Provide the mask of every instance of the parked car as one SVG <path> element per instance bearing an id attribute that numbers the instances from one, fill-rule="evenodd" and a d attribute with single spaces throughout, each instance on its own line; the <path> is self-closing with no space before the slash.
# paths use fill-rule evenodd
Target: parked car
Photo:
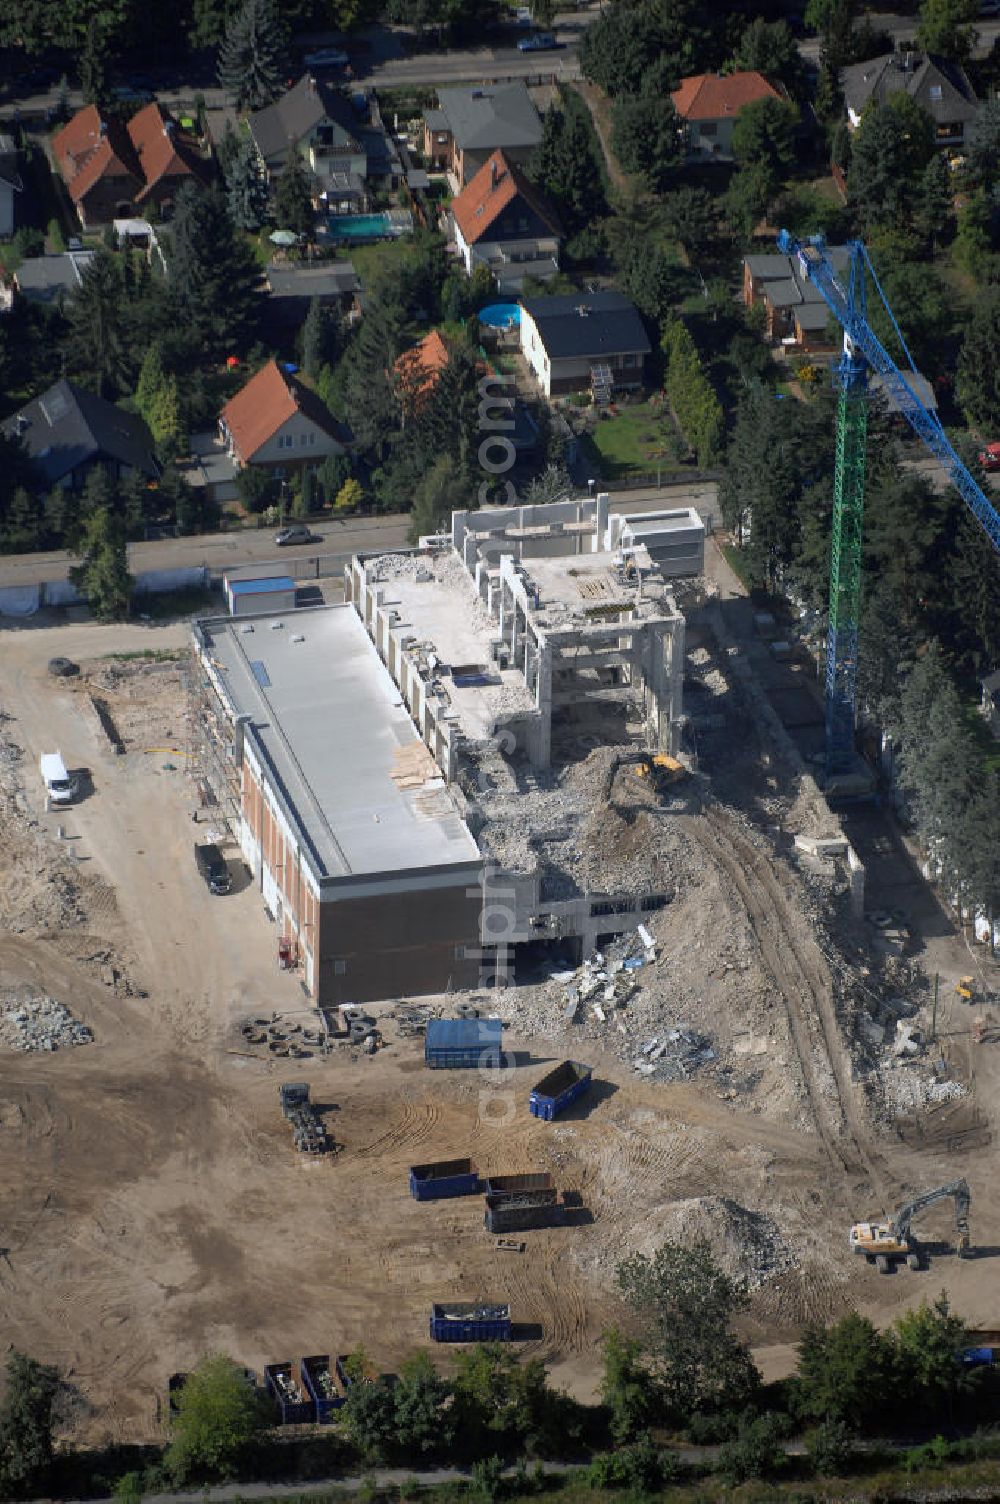
<path id="1" fill-rule="evenodd" d="M 221 896 L 229 893 L 231 889 L 231 876 L 225 859 L 215 843 L 194 844 L 194 853 L 197 867 L 212 894 Z"/>
<path id="2" fill-rule="evenodd" d="M 560 45 L 555 36 L 549 33 L 537 33 L 529 37 L 521 39 L 517 44 L 519 50 L 523 52 L 546 51 L 557 49 Z"/>
<path id="3" fill-rule="evenodd" d="M 1000 442 L 993 442 L 987 444 L 977 455 L 979 464 L 988 471 L 995 471 L 1000 470 Z"/>
<path id="4" fill-rule="evenodd" d="M 275 544 L 279 546 L 285 546 L 297 544 L 307 544 L 319 540 L 308 527 L 302 524 L 293 524 L 279 531 L 275 536 Z"/>
<path id="5" fill-rule="evenodd" d="M 304 54 L 303 61 L 306 67 L 314 68 L 337 67 L 345 67 L 349 61 L 349 55 L 341 49 L 327 48 Z"/>

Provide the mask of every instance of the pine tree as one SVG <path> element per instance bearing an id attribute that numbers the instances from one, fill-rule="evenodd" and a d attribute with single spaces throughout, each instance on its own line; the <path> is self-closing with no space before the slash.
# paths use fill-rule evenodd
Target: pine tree
<path id="1" fill-rule="evenodd" d="M 181 327 L 187 327 L 205 357 L 220 358 L 240 346 L 247 332 L 260 274 L 248 245 L 236 231 L 222 195 L 217 189 L 206 190 L 185 184 L 177 195 L 173 225 L 170 289 Z"/>
<path id="2" fill-rule="evenodd" d="M 83 535 L 77 550 L 82 559 L 81 564 L 70 569 L 70 579 L 84 597 L 97 620 L 117 620 L 127 615 L 133 582 L 128 570 L 125 521 L 123 517 L 114 513 L 106 506 L 99 506 L 86 517 L 83 527 Z"/>
<path id="3" fill-rule="evenodd" d="M 68 303 L 66 311 L 69 328 L 66 346 L 68 366 L 102 396 L 112 397 L 130 389 L 129 368 L 131 363 L 126 340 L 126 317 L 121 270 L 117 257 L 101 247 L 81 275 L 80 285 Z"/>
<path id="4" fill-rule="evenodd" d="M 915 211 L 916 226 L 932 250 L 946 240 L 952 215 L 954 196 L 949 167 L 942 153 L 936 151 L 924 171 L 920 184 Z"/>
<path id="5" fill-rule="evenodd" d="M 92 16 L 87 25 L 83 49 L 80 55 L 80 69 L 81 87 L 85 103 L 101 107 L 107 102 L 108 90 L 106 59 L 107 38 L 96 16 Z"/>
<path id="6" fill-rule="evenodd" d="M 301 354 L 303 370 L 310 379 L 317 380 L 323 367 L 335 364 L 340 352 L 341 338 L 341 321 L 335 305 L 313 296 L 301 331 Z"/>
<path id="7" fill-rule="evenodd" d="M 313 228 L 314 216 L 311 179 L 303 159 L 298 150 L 292 149 L 277 184 L 274 199 L 274 215 L 279 227 L 304 237 L 309 237 Z"/>
<path id="8" fill-rule="evenodd" d="M 234 224 L 240 229 L 252 232 L 259 230 L 267 216 L 269 192 L 267 180 L 258 151 L 252 138 L 247 134 L 240 139 L 231 153 L 224 171 L 226 184 L 227 205 Z"/>
<path id="9" fill-rule="evenodd" d="M 246 0 L 227 26 L 218 59 L 218 80 L 240 110 L 259 110 L 273 102 L 280 92 L 285 41 L 273 0 Z"/>

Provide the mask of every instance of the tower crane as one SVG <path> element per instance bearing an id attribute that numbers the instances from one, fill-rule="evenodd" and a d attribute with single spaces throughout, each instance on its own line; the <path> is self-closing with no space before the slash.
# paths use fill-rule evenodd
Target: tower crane
<path id="1" fill-rule="evenodd" d="M 1000 514 L 955 451 L 937 417 L 920 400 L 911 381 L 918 373 L 870 261 L 863 241 L 849 241 L 849 276 L 845 287 L 838 278 L 821 235 L 801 241 L 783 229 L 777 238 L 780 251 L 797 259 L 801 275 L 812 283 L 843 330 L 843 352 L 836 368 L 838 406 L 826 672 L 826 774 L 829 789 L 839 776 L 849 773 L 853 765 L 867 425 L 868 374 L 876 373 L 892 406 L 904 417 L 931 453 L 940 460 L 950 480 L 996 549 L 1000 552 Z M 886 312 L 909 364 L 909 378 L 897 366 L 867 322 L 867 273 Z"/>

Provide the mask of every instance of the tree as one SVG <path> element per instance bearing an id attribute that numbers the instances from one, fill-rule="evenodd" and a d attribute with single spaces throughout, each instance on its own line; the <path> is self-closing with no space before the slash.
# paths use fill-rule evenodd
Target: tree
<path id="1" fill-rule="evenodd" d="M 918 229 L 932 251 L 947 240 L 952 219 L 954 194 L 949 167 L 942 152 L 935 152 L 923 172 L 916 198 L 915 222 Z"/>
<path id="2" fill-rule="evenodd" d="M 732 147 L 734 157 L 741 168 L 763 167 L 767 172 L 773 189 L 788 170 L 794 158 L 794 134 L 798 116 L 795 107 L 782 100 L 769 97 L 749 103 L 741 109 L 733 125 Z"/>
<path id="3" fill-rule="evenodd" d="M 570 233 L 580 229 L 604 212 L 604 164 L 586 105 L 575 90 L 561 85 L 558 102 L 546 111 L 541 142 L 531 166 L 531 177 L 557 208 L 566 230 Z"/>
<path id="4" fill-rule="evenodd" d="M 770 78 L 780 80 L 793 92 L 801 87 L 803 77 L 802 62 L 795 39 L 787 23 L 783 20 L 769 22 L 760 17 L 755 17 L 744 30 L 734 57 L 736 69 L 758 71 Z"/>
<path id="5" fill-rule="evenodd" d="M 774 190 L 774 184 L 770 170 L 762 164 L 757 164 L 734 173 L 722 201 L 724 212 L 738 239 L 745 245 L 752 240 L 758 224 L 765 215 Z"/>
<path id="6" fill-rule="evenodd" d="M 707 468 L 719 459 L 724 431 L 724 416 L 719 401 L 703 370 L 697 348 L 689 331 L 680 319 L 671 319 L 665 328 L 662 345 L 667 361 L 664 386 L 677 420 L 700 465 Z"/>
<path id="7" fill-rule="evenodd" d="M 314 221 L 311 181 L 302 157 L 297 150 L 291 150 L 284 168 L 278 180 L 274 200 L 274 215 L 279 227 L 305 237 L 310 237 Z"/>
<path id="8" fill-rule="evenodd" d="M 880 1403 L 888 1385 L 890 1354 L 882 1337 L 869 1319 L 852 1312 L 827 1328 L 814 1322 L 806 1326 L 799 1343 L 794 1402 L 796 1413 L 806 1419 L 839 1423 L 857 1432 L 869 1428 L 880 1410 Z"/>
<path id="9" fill-rule="evenodd" d="M 663 191 L 681 160 L 682 150 L 675 111 L 669 97 L 625 95 L 616 100 L 612 113 L 612 147 L 622 167 L 629 172 L 640 174 L 653 191 Z"/>
<path id="10" fill-rule="evenodd" d="M 6 1498 L 32 1498 L 45 1493 L 53 1452 L 53 1433 L 52 1410 L 59 1383 L 57 1371 L 14 1349 L 7 1358 L 7 1389 L 0 1411 L 0 1493 Z"/>
<path id="11" fill-rule="evenodd" d="M 108 86 L 106 60 L 107 37 L 97 18 L 93 16 L 87 25 L 83 47 L 80 57 L 80 70 L 81 88 L 85 103 L 95 105 L 100 109 L 106 105 L 108 98 Z"/>
<path id="12" fill-rule="evenodd" d="M 331 454 L 325 459 L 319 468 L 317 478 L 323 502 L 333 502 L 335 498 L 350 475 L 350 461 L 345 454 Z"/>
<path id="13" fill-rule="evenodd" d="M 259 272 L 248 246 L 237 233 L 222 194 L 215 188 L 208 190 L 187 183 L 178 191 L 173 224 L 170 289 L 178 314 L 204 358 L 219 359 L 242 346 L 252 314 Z"/>
<path id="14" fill-rule="evenodd" d="M 954 250 L 955 260 L 971 277 L 980 282 L 990 280 L 988 273 L 991 263 L 995 263 L 992 232 L 993 218 L 993 207 L 990 195 L 984 190 L 979 190 L 960 208 Z"/>
<path id="15" fill-rule="evenodd" d="M 66 351 L 69 368 L 102 396 L 113 397 L 130 387 L 130 360 L 126 345 L 126 330 L 122 280 L 119 262 L 111 252 L 101 246 L 81 275 L 79 287 L 69 300 L 66 309 L 68 328 Z"/>
<path id="16" fill-rule="evenodd" d="M 256 146 L 250 134 L 245 134 L 236 144 L 224 167 L 227 206 L 234 224 L 240 229 L 252 232 L 259 230 L 267 216 L 269 193 L 267 179 Z"/>
<path id="17" fill-rule="evenodd" d="M 656 1416 L 656 1391 L 649 1371 L 642 1359 L 642 1349 L 639 1342 L 624 1336 L 617 1328 L 613 1327 L 604 1332 L 602 1348 L 603 1370 L 600 1399 L 610 1412 L 610 1432 L 616 1443 L 620 1444 L 632 1439 L 647 1429 Z"/>
<path id="18" fill-rule="evenodd" d="M 667 1408 L 674 1417 L 685 1419 L 697 1410 L 744 1400 L 760 1382 L 748 1349 L 731 1332 L 731 1318 L 748 1304 L 745 1292 L 718 1267 L 704 1239 L 688 1248 L 666 1242 L 652 1257 L 632 1255 L 617 1267 L 617 1282 L 641 1325 L 640 1341 Z"/>
<path id="19" fill-rule="evenodd" d="M 956 373 L 956 394 L 967 421 L 991 436 L 1000 426 L 1000 289 L 992 288 L 978 296 L 965 330 Z"/>
<path id="20" fill-rule="evenodd" d="M 993 189 L 1000 180 L 1000 98 L 991 98 L 981 102 L 977 116 L 971 124 L 967 140 L 965 172 L 972 181 L 984 189 Z"/>
<path id="21" fill-rule="evenodd" d="M 347 478 L 335 497 L 334 506 L 338 512 L 345 512 L 354 510 L 359 506 L 363 498 L 363 490 L 361 485 L 355 478 Z"/>
<path id="22" fill-rule="evenodd" d="M 917 1308 L 905 1312 L 893 1322 L 895 1383 L 909 1402 L 906 1408 L 909 1414 L 922 1414 L 931 1421 L 939 1421 L 944 1412 L 951 1421 L 955 1399 L 974 1385 L 975 1373 L 961 1364 L 959 1354 L 971 1344 L 968 1327 L 962 1319 L 952 1314 L 946 1294 L 942 1293 L 932 1306 L 924 1299 Z"/>
<path id="23" fill-rule="evenodd" d="M 968 61 L 973 47 L 974 33 L 971 24 L 979 15 L 979 0 L 922 0 L 916 43 L 924 51 L 947 58 L 962 65 Z"/>
<path id="24" fill-rule="evenodd" d="M 525 501 L 530 504 L 548 504 L 569 498 L 573 493 L 573 483 L 564 464 L 549 464 L 529 482 L 525 492 Z"/>
<path id="25" fill-rule="evenodd" d="M 159 344 L 151 344 L 144 357 L 135 394 L 136 407 L 150 429 L 158 448 L 172 444 L 176 449 L 182 435 L 177 377 L 164 371 Z"/>
<path id="26" fill-rule="evenodd" d="M 218 80 L 239 109 L 259 110 L 275 100 L 281 89 L 284 53 L 284 38 L 274 0 L 244 0 L 239 10 L 227 24 L 218 59 Z"/>
<path id="27" fill-rule="evenodd" d="M 70 569 L 70 579 L 83 596 L 95 617 L 102 621 L 118 620 L 127 615 L 133 582 L 128 570 L 126 531 L 123 517 L 115 513 L 106 505 L 100 505 L 86 515 L 83 522 L 81 539 L 74 551 L 82 558 L 82 563 Z M 91 493 L 92 489 L 88 478 L 87 493 Z"/>
<path id="28" fill-rule="evenodd" d="M 645 69 L 660 56 L 673 60 L 675 82 L 684 76 L 719 68 L 725 54 L 724 36 L 725 15 L 716 7 L 706 7 L 697 0 L 659 0 L 655 3 L 632 4 L 630 0 L 615 0 L 603 9 L 601 19 L 586 29 L 580 51 L 583 74 L 612 97 L 633 92 Z"/>
<path id="29" fill-rule="evenodd" d="M 451 1396 L 450 1387 L 436 1372 L 428 1356 L 422 1352 L 401 1364 L 400 1380 L 394 1391 L 395 1444 L 408 1456 L 422 1459 L 437 1454 L 446 1456 L 451 1446 L 453 1425 L 447 1406 Z"/>
<path id="30" fill-rule="evenodd" d="M 301 353 L 303 370 L 310 379 L 317 380 L 323 368 L 335 364 L 340 353 L 342 332 L 340 316 L 334 304 L 315 296 L 311 299 L 301 333 Z"/>
<path id="31" fill-rule="evenodd" d="M 865 111 L 860 125 L 853 138 L 847 184 L 849 200 L 855 206 L 866 226 L 908 223 L 916 199 L 921 178 L 935 150 L 932 121 L 923 109 L 904 92 L 891 96 L 886 103 L 870 105 Z"/>
<path id="32" fill-rule="evenodd" d="M 449 455 L 445 454 L 435 461 L 426 472 L 413 493 L 413 507 L 409 530 L 410 543 L 415 545 L 421 535 L 437 533 L 449 519 L 452 511 L 463 506 L 463 492 L 459 464 Z"/>
<path id="33" fill-rule="evenodd" d="M 351 1384 L 341 1411 L 342 1422 L 350 1440 L 366 1458 L 376 1460 L 384 1457 L 391 1448 L 396 1432 L 396 1416 L 393 1386 L 384 1374 L 371 1382 L 356 1381 Z"/>
<path id="34" fill-rule="evenodd" d="M 690 260 L 697 262 L 719 235 L 716 201 L 713 195 L 701 187 L 684 186 L 665 196 L 662 205 L 662 220 L 669 234 L 682 245 Z"/>
<path id="35" fill-rule="evenodd" d="M 202 1478 L 225 1477 L 231 1473 L 240 1455 L 268 1421 L 269 1417 L 242 1369 L 225 1354 L 206 1355 L 189 1375 L 178 1395 L 177 1411 L 172 1424 L 172 1438 L 166 1453 L 166 1465 L 176 1481 L 182 1483 Z"/>

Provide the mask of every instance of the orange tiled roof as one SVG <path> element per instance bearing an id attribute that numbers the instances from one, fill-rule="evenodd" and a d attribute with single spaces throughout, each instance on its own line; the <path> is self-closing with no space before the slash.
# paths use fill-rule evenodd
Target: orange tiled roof
<path id="1" fill-rule="evenodd" d="M 168 128 L 168 119 L 155 101 L 140 111 L 129 120 L 127 130 L 138 157 L 145 185 L 138 197 L 142 198 L 164 177 L 169 175 L 192 174 L 192 164 L 178 148 L 173 131 L 175 127 Z"/>
<path id="2" fill-rule="evenodd" d="M 95 106 L 89 105 L 77 113 L 53 139 L 53 152 L 74 203 L 78 203 L 101 177 L 107 175 L 132 178 L 141 183 L 140 169 L 127 135 L 114 124 L 103 122 Z"/>
<path id="3" fill-rule="evenodd" d="M 688 121 L 717 120 L 735 116 L 747 105 L 761 99 L 782 97 L 759 71 L 743 71 L 724 76 L 716 74 L 703 74 L 682 79 L 679 88 L 670 95 L 677 114 Z"/>
<path id="4" fill-rule="evenodd" d="M 220 417 L 228 429 L 239 458 L 247 464 L 296 412 L 301 412 L 319 427 L 343 444 L 351 442 L 351 436 L 336 420 L 317 396 L 291 375 L 282 370 L 273 358 L 223 407 Z"/>
<path id="5" fill-rule="evenodd" d="M 404 385 L 411 402 L 428 395 L 433 388 L 442 370 L 447 366 L 450 356 L 448 345 L 437 330 L 432 330 L 416 345 L 401 354 L 395 362 L 393 369 Z"/>
<path id="6" fill-rule="evenodd" d="M 481 239 L 503 209 L 517 197 L 521 197 L 555 234 L 559 233 L 559 224 L 554 212 L 516 165 L 509 161 L 499 148 L 488 159 L 452 203 L 451 212 L 466 244 L 471 245 Z"/>

